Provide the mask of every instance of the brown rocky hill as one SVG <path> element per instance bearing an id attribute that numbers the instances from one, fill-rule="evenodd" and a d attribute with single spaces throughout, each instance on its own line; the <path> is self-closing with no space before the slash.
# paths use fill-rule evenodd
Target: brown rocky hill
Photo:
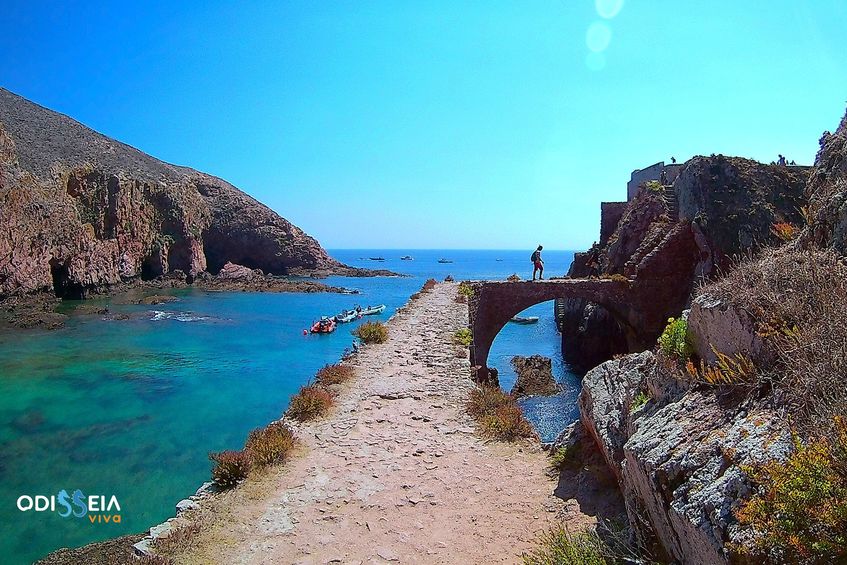
<path id="1" fill-rule="evenodd" d="M 63 297 L 80 297 L 92 290 L 135 279 L 148 279 L 180 269 L 191 279 L 205 271 L 217 272 L 228 261 L 276 275 L 297 274 L 370 274 L 341 264 L 330 257 L 314 238 L 226 181 L 189 168 L 167 164 L 129 146 L 102 135 L 69 118 L 0 88 L 0 297 L 50 290 Z"/>
<path id="2" fill-rule="evenodd" d="M 690 300 L 692 291 L 699 282 L 708 280 L 731 267 L 734 258 L 779 241 L 772 230 L 774 223 L 789 223 L 798 227 L 803 224 L 802 209 L 808 201 L 804 192 L 810 168 L 769 165 L 742 158 L 714 155 L 696 157 L 687 162 L 672 186 L 645 185 L 628 204 L 615 231 L 604 245 L 597 245 L 587 252 L 576 254 L 568 274 L 573 277 L 587 276 L 592 273 L 591 265 L 596 264 L 595 274 L 637 277 L 641 285 L 648 286 L 655 291 L 655 306 L 670 316 L 678 314 Z M 564 357 L 575 369 L 585 371 L 618 353 L 628 353 L 628 345 L 622 330 L 612 316 L 601 307 L 581 300 L 568 300 L 562 326 Z M 645 343 L 654 340 L 657 336 L 642 336 Z"/>

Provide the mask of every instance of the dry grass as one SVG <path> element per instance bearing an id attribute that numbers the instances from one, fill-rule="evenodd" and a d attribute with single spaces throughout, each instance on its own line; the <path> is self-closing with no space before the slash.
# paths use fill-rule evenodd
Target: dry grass
<path id="1" fill-rule="evenodd" d="M 302 387 L 300 391 L 291 398 L 289 407 L 286 413 L 289 417 L 302 422 L 310 421 L 323 416 L 327 413 L 333 404 L 333 399 L 331 393 L 321 386 L 317 384 L 311 384 Z"/>
<path id="2" fill-rule="evenodd" d="M 283 463 L 289 455 L 295 444 L 294 435 L 288 427 L 280 422 L 273 422 L 266 427 L 254 429 L 248 436 L 245 446 L 245 451 L 254 465 L 259 466 L 265 466 Z"/>
<path id="3" fill-rule="evenodd" d="M 349 380 L 356 374 L 351 366 L 339 364 L 333 364 L 331 365 L 326 365 L 316 373 L 316 381 L 323 386 L 327 386 L 340 384 Z"/>
<path id="4" fill-rule="evenodd" d="M 724 278 L 701 290 L 725 301 L 750 314 L 767 346 L 773 353 L 774 361 L 771 366 L 757 366 L 760 385 L 773 386 L 781 401 L 789 406 L 799 428 L 804 435 L 827 432 L 834 417 L 847 415 L 847 389 L 844 385 L 844 371 L 847 366 L 847 326 L 844 315 L 847 308 L 847 267 L 834 251 L 800 250 L 791 245 L 779 249 L 768 250 L 758 258 L 745 260 Z"/>
<path id="5" fill-rule="evenodd" d="M 167 559 L 167 556 L 184 552 L 192 546 L 195 540 L 197 535 L 201 530 L 201 523 L 196 516 L 190 521 L 174 529 L 165 537 L 156 538 L 153 544 L 155 551 L 160 552 L 165 555 L 156 557 Z"/>
<path id="6" fill-rule="evenodd" d="M 388 338 L 388 329 L 383 323 L 376 321 L 378 322 L 367 322 L 357 327 L 353 334 L 360 339 L 366 344 L 378 344 L 386 342 Z"/>
<path id="7" fill-rule="evenodd" d="M 535 433 L 532 427 L 524 417 L 514 398 L 497 387 L 487 386 L 482 386 L 471 391 L 466 407 L 467 411 L 476 421 L 482 434 L 493 439 L 508 441 L 514 441 L 519 439 L 533 437 Z"/>
<path id="8" fill-rule="evenodd" d="M 243 451 L 234 451 L 228 450 L 226 451 L 209 453 L 209 458 L 214 464 L 212 471 L 212 476 L 213 482 L 223 489 L 227 489 L 235 487 L 241 481 L 247 477 L 251 468 L 251 461 L 249 456 Z"/>

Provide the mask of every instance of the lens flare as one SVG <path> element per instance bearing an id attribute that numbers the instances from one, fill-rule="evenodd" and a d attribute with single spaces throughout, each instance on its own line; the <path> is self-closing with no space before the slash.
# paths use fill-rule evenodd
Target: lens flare
<path id="1" fill-rule="evenodd" d="M 610 27 L 603 22 L 596 21 L 592 23 L 589 27 L 586 33 L 586 43 L 588 47 L 592 52 L 599 53 L 605 50 L 610 44 L 612 33 Z"/>
<path id="2" fill-rule="evenodd" d="M 612 19 L 619 13 L 623 6 L 625 0 L 595 0 L 595 5 L 597 13 L 600 17 L 607 19 Z"/>

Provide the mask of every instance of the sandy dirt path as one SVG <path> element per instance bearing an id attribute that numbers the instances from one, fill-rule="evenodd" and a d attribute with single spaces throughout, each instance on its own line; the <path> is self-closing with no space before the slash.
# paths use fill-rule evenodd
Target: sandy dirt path
<path id="1" fill-rule="evenodd" d="M 487 442 L 478 437 L 463 407 L 471 384 L 468 359 L 457 357 L 451 336 L 467 322 L 467 306 L 455 302 L 456 284 L 443 283 L 403 309 L 390 321 L 388 343 L 366 347 L 355 359 L 356 378 L 342 390 L 329 417 L 295 429 L 304 446 L 301 455 L 213 501 L 212 516 L 189 553 L 176 561 L 192 563 L 428 563 L 517 563 L 536 535 L 559 515 L 576 528 L 594 520 L 581 513 L 575 499 L 566 503 L 552 494 L 558 483 L 547 475 L 548 459 L 537 445 Z"/>

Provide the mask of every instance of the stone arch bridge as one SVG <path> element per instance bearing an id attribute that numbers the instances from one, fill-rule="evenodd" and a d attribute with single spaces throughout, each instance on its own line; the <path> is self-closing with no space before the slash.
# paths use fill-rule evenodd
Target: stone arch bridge
<path id="1" fill-rule="evenodd" d="M 630 350 L 635 351 L 648 348 L 667 324 L 667 309 L 662 306 L 663 298 L 667 298 L 665 289 L 631 280 L 617 279 L 559 279 L 539 281 L 485 281 L 469 282 L 475 291 L 469 302 L 469 325 L 472 331 L 471 364 L 477 368 L 477 379 L 481 382 L 492 382 L 487 365 L 488 354 L 495 337 L 510 319 L 525 309 L 536 304 L 560 298 L 572 298 L 581 299 L 601 305 L 618 321 L 625 332 Z"/>

